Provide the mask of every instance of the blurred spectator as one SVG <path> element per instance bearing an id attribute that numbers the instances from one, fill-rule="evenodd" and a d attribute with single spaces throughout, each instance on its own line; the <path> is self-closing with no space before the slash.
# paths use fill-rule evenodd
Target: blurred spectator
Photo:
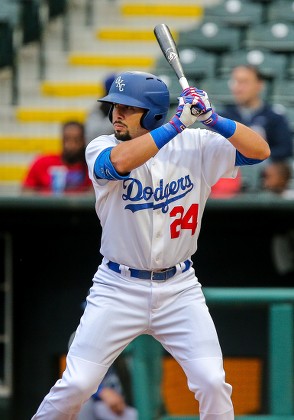
<path id="1" fill-rule="evenodd" d="M 136 409 L 126 404 L 123 394 L 122 386 L 118 375 L 116 371 L 115 367 L 111 367 L 100 385 L 97 391 L 83 406 L 77 418 L 79 420 L 138 420 L 138 415 Z"/>
<path id="2" fill-rule="evenodd" d="M 267 165 L 264 168 L 261 175 L 262 189 L 268 191 L 281 195 L 287 194 L 287 192 L 291 178 L 291 169 L 290 165 L 286 162 L 272 162 Z"/>
<path id="3" fill-rule="evenodd" d="M 111 104 L 105 102 L 101 102 L 96 104 L 94 108 L 89 113 L 86 120 L 85 125 L 85 132 L 86 140 L 87 144 L 95 138 L 101 135 L 107 134 L 111 134 L 114 132 L 112 124 L 110 121 L 108 116 Z M 103 96 L 107 95 L 109 91 L 110 87 L 116 76 L 115 74 L 109 74 L 104 81 L 104 91 Z"/>
<path id="4" fill-rule="evenodd" d="M 74 121 L 69 121 L 62 126 L 62 150 L 60 154 L 52 154 L 39 156 L 32 164 L 23 182 L 22 187 L 22 192 L 52 192 L 56 193 L 69 192 L 82 192 L 93 191 L 92 184 L 88 176 L 88 170 L 85 159 L 85 145 L 84 127 L 81 123 Z"/>
<path id="5" fill-rule="evenodd" d="M 233 119 L 250 127 L 261 134 L 267 140 L 271 150 L 270 161 L 280 161 L 292 157 L 293 149 L 292 136 L 289 124 L 284 115 L 277 113 L 270 105 L 263 101 L 261 95 L 264 88 L 264 81 L 262 76 L 258 69 L 250 65 L 241 65 L 236 67 L 232 70 L 230 87 L 236 104 L 226 106 L 222 111 L 221 116 Z"/>
<path id="6" fill-rule="evenodd" d="M 226 198 L 230 198 L 240 193 L 241 192 L 242 184 L 242 180 L 240 171 L 238 171 L 236 178 L 221 178 L 213 187 L 212 185 L 211 191 L 210 198 L 219 198 L 221 199 Z"/>

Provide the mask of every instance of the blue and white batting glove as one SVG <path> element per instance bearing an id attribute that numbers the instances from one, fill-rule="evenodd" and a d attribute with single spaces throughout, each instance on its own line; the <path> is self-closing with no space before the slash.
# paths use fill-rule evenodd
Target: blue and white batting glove
<path id="1" fill-rule="evenodd" d="M 192 114 L 192 107 L 195 106 L 198 101 L 197 97 L 191 96 L 184 96 L 186 97 L 181 97 L 175 114 L 171 119 L 169 122 L 171 124 L 176 128 L 178 132 L 180 132 L 191 125 L 194 124 L 197 119 L 197 116 Z"/>
<path id="2" fill-rule="evenodd" d="M 206 92 L 200 89 L 194 88 L 190 88 L 183 91 L 189 90 L 190 94 L 191 94 L 196 98 L 198 99 L 197 103 L 193 106 L 192 111 L 193 113 L 193 110 L 196 116 L 197 114 L 197 120 L 201 121 L 205 121 L 206 120 L 211 116 L 212 112 L 212 107 L 210 101 Z"/>

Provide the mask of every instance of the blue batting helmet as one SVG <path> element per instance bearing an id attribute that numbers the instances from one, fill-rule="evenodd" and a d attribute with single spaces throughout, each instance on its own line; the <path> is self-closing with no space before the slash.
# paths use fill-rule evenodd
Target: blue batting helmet
<path id="1" fill-rule="evenodd" d="M 98 100 L 101 102 L 106 102 L 114 104 L 120 104 L 142 108 L 146 110 L 142 117 L 141 122 L 142 127 L 148 130 L 154 129 L 162 125 L 164 122 L 168 112 L 170 103 L 169 100 L 169 92 L 165 83 L 155 75 L 149 73 L 134 71 L 129 71 L 120 74 L 116 77 L 111 86 L 108 95 Z M 112 116 L 113 106 L 110 111 L 109 117 L 112 122 Z"/>

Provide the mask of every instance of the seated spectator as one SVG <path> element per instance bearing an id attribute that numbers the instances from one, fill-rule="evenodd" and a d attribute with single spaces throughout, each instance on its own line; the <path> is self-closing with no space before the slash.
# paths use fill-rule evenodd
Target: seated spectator
<path id="1" fill-rule="evenodd" d="M 121 383 L 117 373 L 114 367 L 111 367 L 100 385 L 97 391 L 83 406 L 77 418 L 79 420 L 137 420 L 138 418 L 137 409 L 127 405 L 124 397 Z"/>
<path id="2" fill-rule="evenodd" d="M 286 162 L 272 162 L 267 165 L 264 168 L 261 175 L 262 189 L 266 191 L 272 192 L 276 194 L 283 195 L 287 193 L 288 188 L 291 177 L 291 169 L 290 165 Z M 292 195 L 293 198 L 293 192 Z"/>
<path id="3" fill-rule="evenodd" d="M 88 176 L 88 170 L 85 159 L 85 147 L 84 126 L 80 123 L 75 121 L 71 121 L 64 124 L 62 128 L 62 150 L 60 154 L 55 154 L 43 155 L 36 158 L 30 167 L 22 185 L 22 192 L 43 192 L 66 193 L 71 192 L 78 193 L 92 191 L 92 184 Z"/>
<path id="4" fill-rule="evenodd" d="M 264 88 L 264 81 L 262 76 L 258 69 L 250 65 L 240 65 L 233 69 L 231 75 L 231 82 L 230 86 L 235 103 L 227 106 L 223 109 L 222 116 L 238 121 L 248 126 L 262 135 L 267 141 L 271 150 L 271 161 L 282 161 L 292 157 L 293 149 L 292 136 L 289 124 L 284 115 L 277 113 L 272 106 L 263 101 L 261 95 Z"/>
<path id="5" fill-rule="evenodd" d="M 87 144 L 95 138 L 101 135 L 110 134 L 114 132 L 113 126 L 109 118 L 109 112 L 111 105 L 105 102 L 97 102 L 95 106 L 89 113 L 86 120 L 85 125 L 85 130 L 86 142 Z M 104 92 L 103 96 L 106 96 L 108 93 L 111 85 L 115 78 L 115 74 L 111 74 L 104 80 Z"/>

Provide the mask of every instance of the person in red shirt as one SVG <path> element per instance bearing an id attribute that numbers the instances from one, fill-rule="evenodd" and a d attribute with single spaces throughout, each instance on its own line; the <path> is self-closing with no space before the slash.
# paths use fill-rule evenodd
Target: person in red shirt
<path id="1" fill-rule="evenodd" d="M 224 199 L 233 197 L 241 193 L 242 191 L 242 182 L 240 170 L 239 170 L 237 175 L 236 178 L 220 178 L 216 184 L 212 186 L 211 191 L 210 198 L 213 198 L 218 199 L 216 198 Z"/>
<path id="2" fill-rule="evenodd" d="M 57 154 L 43 155 L 36 158 L 30 167 L 22 185 L 22 192 L 54 192 L 52 193 L 85 192 L 92 191 L 92 184 L 88 176 L 88 170 L 85 159 L 85 149 L 86 145 L 84 131 L 84 125 L 75 121 L 69 121 L 62 126 L 62 149 L 61 154 Z"/>

